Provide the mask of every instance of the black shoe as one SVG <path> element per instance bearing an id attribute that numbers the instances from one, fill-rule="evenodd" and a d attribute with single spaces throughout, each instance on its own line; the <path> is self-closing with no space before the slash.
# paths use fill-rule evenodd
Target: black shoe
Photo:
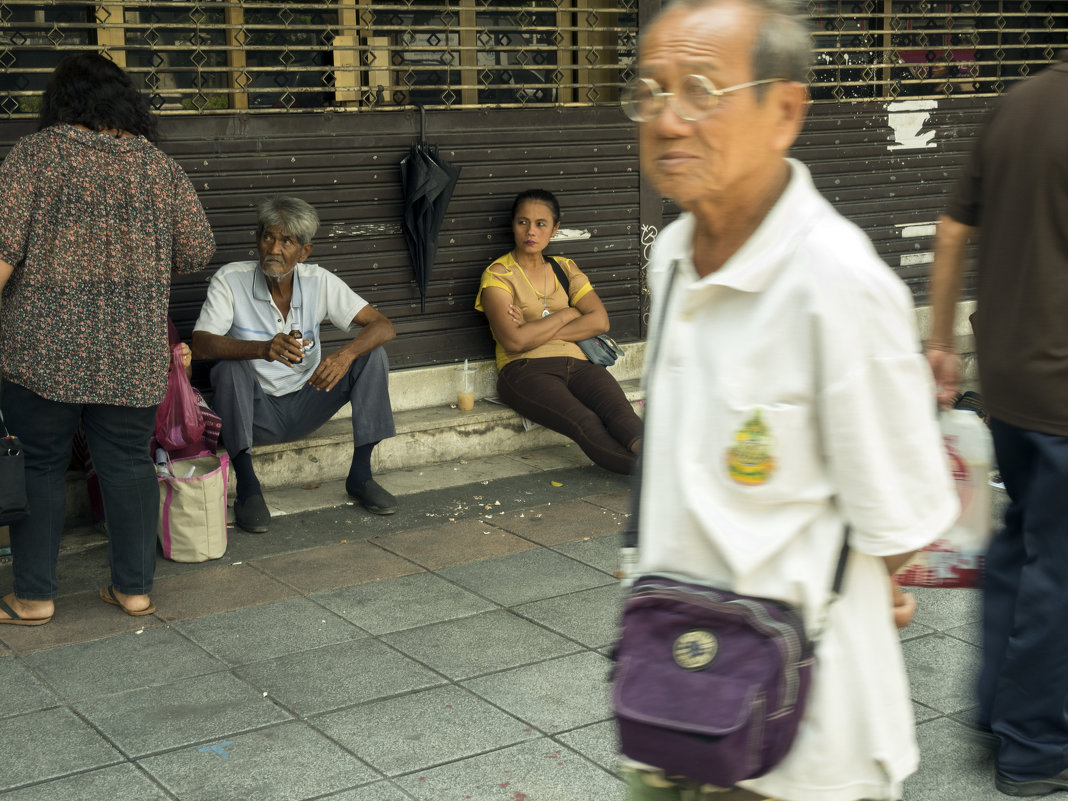
<path id="1" fill-rule="evenodd" d="M 395 497 L 383 488 L 375 480 L 371 479 L 358 486 L 352 486 L 347 484 L 346 488 L 349 494 L 357 500 L 365 508 L 372 513 L 380 515 L 389 515 L 395 513 L 397 509 L 397 501 Z"/>
<path id="2" fill-rule="evenodd" d="M 251 533 L 267 533 L 271 516 L 266 504 L 262 495 L 256 494 L 243 499 L 237 498 L 234 503 L 235 521 L 237 526 Z"/>
<path id="3" fill-rule="evenodd" d="M 1054 776 L 1046 779 L 1026 781 L 1020 781 L 1009 779 L 999 773 L 995 775 L 995 785 L 1000 792 L 1015 796 L 1041 796 L 1055 792 L 1068 790 L 1068 769 Z"/>

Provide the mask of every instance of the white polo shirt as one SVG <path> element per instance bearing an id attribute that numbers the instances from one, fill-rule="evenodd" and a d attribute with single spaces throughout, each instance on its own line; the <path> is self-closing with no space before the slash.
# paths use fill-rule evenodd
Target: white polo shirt
<path id="1" fill-rule="evenodd" d="M 918 549 L 940 536 L 956 519 L 957 502 L 935 418 L 934 392 L 928 366 L 920 352 L 909 291 L 876 254 L 867 237 L 819 196 L 804 165 L 791 160 L 792 176 L 788 188 L 747 243 L 719 270 L 699 280 L 691 260 L 695 219 L 687 213 L 663 231 L 654 244 L 648 273 L 654 309 L 653 336 L 659 331 L 664 285 L 673 259 L 679 266 L 660 338 L 658 362 L 646 368 L 649 393 L 643 456 L 645 460 L 641 513 L 640 572 L 669 571 L 748 593 L 802 604 L 810 627 L 826 599 L 842 537 L 843 519 L 852 524 L 850 557 L 843 597 L 833 606 L 829 626 L 820 647 L 810 706 L 794 749 L 773 772 L 743 785 L 758 794 L 795 801 L 850 801 L 899 797 L 901 781 L 918 765 L 907 679 L 891 614 L 889 580 L 879 557 Z"/>
<path id="2" fill-rule="evenodd" d="M 336 275 L 314 264 L 298 263 L 294 269 L 293 295 L 289 314 L 283 317 L 271 297 L 258 261 L 242 261 L 225 264 L 212 277 L 204 305 L 193 329 L 243 340 L 270 340 L 277 334 L 299 329 L 306 339 L 314 339 L 314 345 L 301 363 L 292 367 L 276 361 L 253 360 L 252 365 L 266 394 L 274 396 L 289 394 L 302 388 L 322 360 L 320 324 L 326 318 L 341 331 L 348 331 L 358 313 L 368 304 Z"/>

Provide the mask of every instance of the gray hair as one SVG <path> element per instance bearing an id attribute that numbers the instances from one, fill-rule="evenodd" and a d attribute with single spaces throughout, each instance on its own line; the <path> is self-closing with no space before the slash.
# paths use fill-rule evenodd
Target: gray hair
<path id="1" fill-rule="evenodd" d="M 258 237 L 268 228 L 276 227 L 280 232 L 295 237 L 301 246 L 308 244 L 316 234 L 320 221 L 316 210 L 306 202 L 296 197 L 273 197 L 265 200 L 258 206 Z"/>
<path id="2" fill-rule="evenodd" d="M 735 0 L 750 7 L 760 15 L 756 36 L 750 57 L 753 81 L 776 78 L 807 84 L 812 60 L 812 40 L 809 20 L 801 10 L 801 4 L 795 0 Z M 682 7 L 697 9 L 722 3 L 726 0 L 674 0 L 655 17 L 653 21 L 672 9 Z M 758 97 L 762 97 L 768 86 L 762 85 L 755 88 Z"/>

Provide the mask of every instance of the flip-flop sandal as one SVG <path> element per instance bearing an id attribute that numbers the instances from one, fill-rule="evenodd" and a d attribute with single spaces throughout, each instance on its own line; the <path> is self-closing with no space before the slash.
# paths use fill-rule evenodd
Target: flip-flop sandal
<path id="1" fill-rule="evenodd" d="M 137 617 L 153 614 L 156 610 L 155 605 L 150 601 L 149 605 L 145 609 L 139 610 L 133 610 L 127 607 L 119 601 L 114 592 L 113 584 L 105 588 L 100 590 L 99 596 L 104 602 L 118 607 L 128 615 Z"/>
<path id="2" fill-rule="evenodd" d="M 0 611 L 3 611 L 9 617 L 0 618 L 0 624 L 16 625 L 23 626 L 39 626 L 49 623 L 55 615 L 44 618 L 23 618 L 7 603 L 5 599 L 0 599 Z M 14 596 L 5 596 L 5 598 Z"/>

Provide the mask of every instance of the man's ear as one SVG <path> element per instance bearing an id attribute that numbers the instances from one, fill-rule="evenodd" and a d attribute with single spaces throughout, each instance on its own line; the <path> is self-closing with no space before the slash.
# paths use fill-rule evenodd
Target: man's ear
<path id="1" fill-rule="evenodd" d="M 773 140 L 777 149 L 785 152 L 791 147 L 801 131 L 810 103 L 807 87 L 800 82 L 786 81 L 771 85 L 772 97 L 768 99 L 774 104 L 776 133 Z"/>
<path id="2" fill-rule="evenodd" d="M 313 243 L 310 242 L 302 246 L 300 253 L 298 257 L 298 262 L 306 263 L 308 258 L 312 251 L 313 247 Z"/>

